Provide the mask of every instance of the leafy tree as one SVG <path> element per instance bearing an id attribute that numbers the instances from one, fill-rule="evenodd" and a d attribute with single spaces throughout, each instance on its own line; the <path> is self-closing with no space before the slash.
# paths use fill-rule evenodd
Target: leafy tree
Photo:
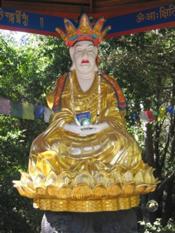
<path id="1" fill-rule="evenodd" d="M 140 137 L 140 144 L 144 146 L 144 160 L 155 168 L 155 175 L 159 178 L 160 182 L 156 191 L 152 194 L 148 195 L 147 200 L 152 198 L 158 201 L 159 205 L 158 211 L 152 214 L 150 212 L 150 218 L 153 222 L 157 216 L 162 218 L 162 222 L 165 226 L 170 217 L 174 216 L 174 209 L 175 203 L 174 194 L 175 186 L 174 179 L 175 175 L 174 168 L 175 154 L 174 150 L 175 146 L 175 112 L 172 114 L 168 114 L 165 110 L 169 107 L 174 108 L 175 98 L 175 78 L 174 74 L 175 70 L 174 62 L 175 50 L 174 44 L 175 32 L 172 28 L 168 30 L 154 31 L 146 33 L 142 33 L 135 35 L 121 37 L 117 40 L 113 40 L 103 45 L 102 52 L 102 68 L 116 76 L 123 87 L 128 101 L 128 112 L 130 116 L 134 112 L 139 114 L 141 107 L 146 110 L 152 109 L 156 117 L 155 122 L 146 125 L 146 129 L 144 131 L 140 126 L 140 122 L 137 122 L 134 127 L 132 125 L 132 119 L 128 118 L 133 133 L 140 133 L 145 136 L 145 140 L 143 144 L 143 137 Z"/>

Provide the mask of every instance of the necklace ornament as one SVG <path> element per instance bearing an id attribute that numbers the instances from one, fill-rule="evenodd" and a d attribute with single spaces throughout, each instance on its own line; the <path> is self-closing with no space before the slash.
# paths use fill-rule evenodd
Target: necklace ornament
<path id="1" fill-rule="evenodd" d="M 91 118 L 91 113 L 87 111 L 88 112 L 84 112 L 76 114 L 75 107 L 74 89 L 73 82 L 73 77 L 75 80 L 75 76 L 76 74 L 74 70 L 73 72 L 69 74 L 70 80 L 70 84 L 71 102 L 71 106 L 74 118 L 76 124 L 80 126 L 86 126 L 88 127 L 91 123 L 92 125 Z M 98 79 L 97 92 L 98 99 L 97 102 L 96 119 L 96 125 L 99 121 L 99 119 L 101 111 L 101 74 L 99 71 L 97 74 L 97 77 L 94 77 Z"/>

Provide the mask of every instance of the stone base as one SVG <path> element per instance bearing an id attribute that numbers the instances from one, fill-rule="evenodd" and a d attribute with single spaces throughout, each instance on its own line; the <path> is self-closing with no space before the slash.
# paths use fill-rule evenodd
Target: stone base
<path id="1" fill-rule="evenodd" d="M 41 233 L 137 233 L 137 221 L 136 214 L 134 208 L 129 210 L 125 210 L 114 212 L 110 212 L 88 213 L 71 213 L 66 212 L 62 213 L 58 212 L 45 212 L 42 220 L 41 227 Z"/>

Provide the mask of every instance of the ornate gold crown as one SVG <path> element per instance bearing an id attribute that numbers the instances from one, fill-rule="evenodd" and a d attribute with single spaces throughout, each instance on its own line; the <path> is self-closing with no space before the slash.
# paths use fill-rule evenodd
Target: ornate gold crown
<path id="1" fill-rule="evenodd" d="M 99 45 L 103 40 L 108 31 L 109 29 L 110 31 L 110 26 L 106 27 L 102 32 L 102 30 L 105 20 L 104 18 L 100 18 L 96 23 L 94 26 L 94 27 L 90 24 L 88 16 L 85 14 L 83 14 L 80 20 L 79 26 L 80 27 L 76 28 L 71 21 L 65 18 L 64 21 L 66 32 L 62 31 L 60 28 L 56 28 L 56 30 L 64 41 L 65 41 L 65 44 L 69 47 L 73 46 L 76 42 L 81 41 L 87 40 L 93 42 L 95 46 Z"/>

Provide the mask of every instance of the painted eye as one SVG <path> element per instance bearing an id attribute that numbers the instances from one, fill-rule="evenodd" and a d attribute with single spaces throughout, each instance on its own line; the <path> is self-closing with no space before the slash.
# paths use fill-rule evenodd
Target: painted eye
<path id="1" fill-rule="evenodd" d="M 82 51 L 82 48 L 79 46 L 78 45 L 75 49 L 76 52 Z"/>
<path id="2" fill-rule="evenodd" d="M 93 51 L 94 47 L 92 46 L 91 45 L 88 49 L 88 51 Z"/>

